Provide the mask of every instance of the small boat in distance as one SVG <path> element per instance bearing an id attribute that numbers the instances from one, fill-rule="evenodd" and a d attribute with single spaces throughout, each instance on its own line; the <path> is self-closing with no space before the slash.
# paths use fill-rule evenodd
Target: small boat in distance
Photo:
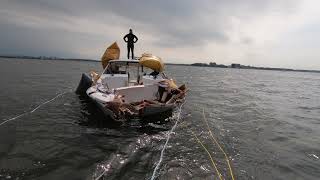
<path id="1" fill-rule="evenodd" d="M 116 52 L 117 45 L 113 44 L 106 51 L 108 55 L 105 53 L 102 59 L 104 70 L 100 75 L 94 72 L 90 72 L 90 77 L 84 73 L 77 89 L 77 92 L 86 94 L 103 112 L 107 116 L 108 116 L 114 120 L 119 120 L 149 117 L 153 115 L 162 114 L 166 113 L 171 115 L 173 109 L 184 100 L 187 90 L 185 85 L 177 86 L 173 79 L 168 78 L 164 72 L 164 64 L 160 58 L 149 54 L 144 54 L 136 60 L 124 60 L 116 59 L 119 55 L 110 56 L 110 49 L 112 49 L 111 54 Z M 109 56 L 106 63 L 104 57 Z"/>

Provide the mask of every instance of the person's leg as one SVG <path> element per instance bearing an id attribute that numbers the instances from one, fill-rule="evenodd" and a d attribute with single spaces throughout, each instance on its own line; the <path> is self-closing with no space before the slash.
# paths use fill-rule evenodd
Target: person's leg
<path id="1" fill-rule="evenodd" d="M 134 59 L 134 46 L 132 46 L 131 49 L 132 59 Z"/>
<path id="2" fill-rule="evenodd" d="M 128 44 L 127 49 L 127 57 L 129 60 L 130 47 Z"/>

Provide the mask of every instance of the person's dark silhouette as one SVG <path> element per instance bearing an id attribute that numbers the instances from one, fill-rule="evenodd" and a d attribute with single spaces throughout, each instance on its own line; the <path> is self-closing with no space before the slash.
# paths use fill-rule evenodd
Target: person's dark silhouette
<path id="1" fill-rule="evenodd" d="M 123 38 L 124 40 L 127 44 L 127 57 L 129 60 L 129 56 L 131 50 L 131 55 L 133 60 L 134 58 L 134 42 L 135 44 L 138 40 L 138 38 L 132 33 L 132 29 L 130 29 L 129 32 L 129 34 L 125 35 Z"/>

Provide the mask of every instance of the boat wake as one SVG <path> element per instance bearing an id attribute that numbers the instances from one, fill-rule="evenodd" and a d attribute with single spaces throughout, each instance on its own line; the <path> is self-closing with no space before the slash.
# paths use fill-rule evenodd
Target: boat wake
<path id="1" fill-rule="evenodd" d="M 97 180 L 102 179 L 100 178 L 107 179 L 117 179 L 121 178 L 119 177 L 124 175 L 122 172 L 126 171 L 126 169 L 131 169 L 134 167 L 130 167 L 134 164 L 138 164 L 141 160 L 141 157 L 148 157 L 145 159 L 148 159 L 150 155 L 145 153 L 144 150 L 152 141 L 152 137 L 146 134 L 144 134 L 135 141 L 124 148 L 118 149 L 116 153 L 112 154 L 106 161 L 97 165 L 95 172 L 92 177 L 92 179 Z M 149 164 L 150 163 L 144 161 L 145 165 Z"/>
<path id="2" fill-rule="evenodd" d="M 153 146 L 152 143 L 157 140 L 158 141 L 161 139 L 166 139 L 165 143 L 161 151 L 160 157 L 155 166 L 151 179 L 157 178 L 156 177 L 159 169 L 163 160 L 165 151 L 167 147 L 171 136 L 176 128 L 178 123 L 181 118 L 181 109 L 183 105 L 182 103 L 177 110 L 173 113 L 172 119 L 176 119 L 175 123 L 172 127 L 168 133 L 161 135 L 167 136 L 164 138 L 158 136 L 160 135 L 155 135 L 151 136 L 145 133 L 132 143 L 131 143 L 124 148 L 117 150 L 117 153 L 112 154 L 107 160 L 97 165 L 94 173 L 92 177 L 93 180 L 106 179 L 116 179 L 123 178 L 124 174 L 122 172 L 126 171 L 126 169 L 133 169 L 132 165 L 135 164 L 135 169 L 137 164 L 146 168 L 154 167 L 154 158 L 153 158 L 155 151 L 150 151 L 150 148 L 152 149 L 154 148 L 147 146 Z"/>
<path id="3" fill-rule="evenodd" d="M 161 151 L 160 159 L 159 160 L 155 168 L 154 169 L 151 179 L 152 180 L 154 180 L 156 176 L 156 174 L 160 166 L 163 159 L 164 153 L 168 143 L 170 139 L 171 134 L 172 134 L 176 127 L 181 117 L 182 106 L 185 104 L 183 103 L 179 106 L 178 113 L 176 119 L 176 121 L 174 125 L 170 131 L 167 135 L 167 138 L 162 150 Z"/>

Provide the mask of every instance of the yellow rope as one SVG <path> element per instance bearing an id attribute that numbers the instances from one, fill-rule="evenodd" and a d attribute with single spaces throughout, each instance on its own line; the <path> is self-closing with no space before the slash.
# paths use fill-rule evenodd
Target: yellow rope
<path id="1" fill-rule="evenodd" d="M 219 148 L 223 153 L 226 161 L 227 161 L 227 162 L 229 169 L 232 180 L 235 180 L 232 169 L 230 163 L 229 159 L 226 153 L 220 145 L 216 139 L 217 138 L 214 138 L 213 134 L 210 128 L 207 120 L 205 115 L 204 108 L 203 111 L 203 119 L 204 119 L 210 134 L 210 135 L 214 142 Z"/>
<path id="2" fill-rule="evenodd" d="M 207 153 L 209 156 L 211 160 L 212 164 L 214 167 L 218 175 L 220 180 L 223 180 L 222 176 L 218 169 L 216 164 L 213 158 L 208 150 L 196 135 L 191 129 L 190 129 L 193 135 L 196 139 L 199 144 L 200 144 Z"/>

